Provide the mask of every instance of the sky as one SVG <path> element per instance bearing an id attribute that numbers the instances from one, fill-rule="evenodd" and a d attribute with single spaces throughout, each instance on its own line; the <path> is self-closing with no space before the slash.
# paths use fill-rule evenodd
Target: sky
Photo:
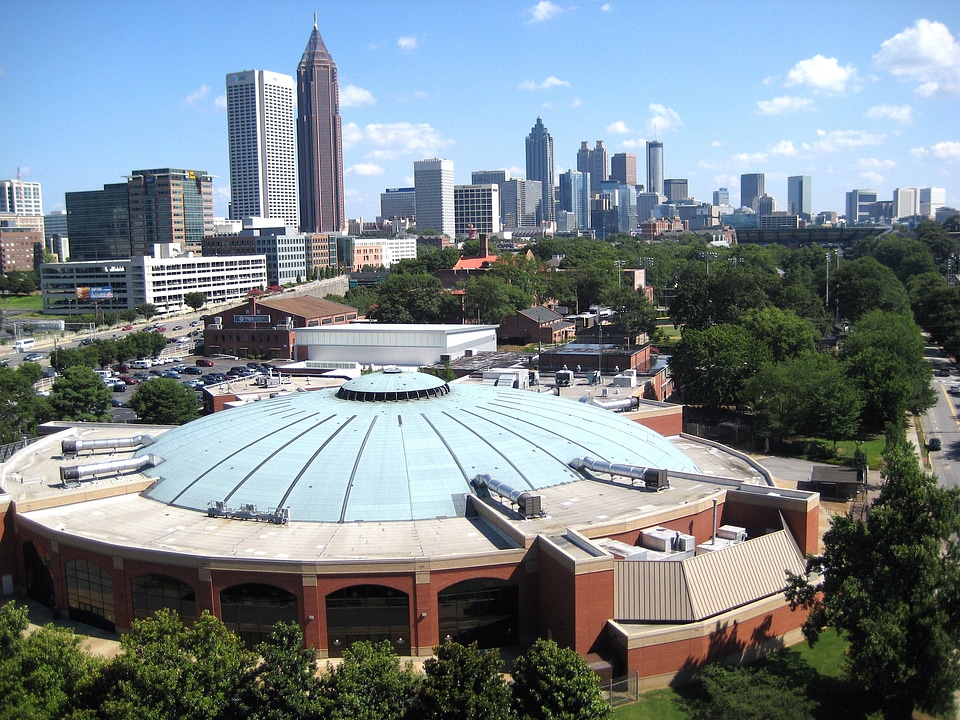
<path id="1" fill-rule="evenodd" d="M 225 217 L 230 196 L 224 77 L 241 69 L 262 69 L 294 76 L 317 14 L 318 27 L 339 71 L 346 216 L 374 220 L 384 188 L 413 186 L 413 161 L 436 156 L 454 160 L 456 184 L 469 184 L 473 170 L 508 168 L 514 177 L 525 176 L 525 138 L 540 115 L 554 140 L 555 174 L 574 168 L 581 141 L 604 141 L 609 153 L 636 153 L 640 182 L 645 182 L 645 141 L 664 142 L 664 178 L 688 178 L 690 195 L 709 202 L 718 187 L 727 187 L 738 205 L 740 173 L 766 173 L 766 191 L 786 210 L 788 175 L 811 175 L 813 212 L 844 209 L 846 191 L 871 188 L 888 201 L 897 187 L 945 187 L 948 205 L 960 208 L 960 1 L 859 0 L 787 2 L 660 0 L 528 0 L 524 2 L 449 0 L 265 2 L 210 0 L 9 2 L 3 4 L 0 50 L 0 178 L 42 182 L 44 212 L 65 209 L 64 192 L 100 189 L 134 170 L 167 167 L 204 170 L 214 175 L 215 215 Z"/>

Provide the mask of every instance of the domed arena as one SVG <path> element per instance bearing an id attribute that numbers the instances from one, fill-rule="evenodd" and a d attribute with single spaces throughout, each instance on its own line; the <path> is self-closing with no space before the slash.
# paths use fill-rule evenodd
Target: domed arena
<path id="1" fill-rule="evenodd" d="M 209 609 L 252 646 L 280 620 L 297 621 L 319 657 L 337 657 L 355 640 L 389 640 L 402 656 L 428 655 L 442 641 L 478 642 L 481 647 L 521 648 L 543 636 L 581 652 L 604 677 L 633 673 L 667 682 L 728 648 L 781 643 L 797 634 L 804 618 L 784 602 L 785 570 L 802 571 L 804 553 L 817 550 L 818 495 L 773 487 L 768 472 L 748 458 L 714 443 L 680 435 L 666 438 L 625 413 L 540 392 L 441 380 L 431 375 L 388 368 L 329 388 L 289 392 L 215 413 L 180 427 L 62 424 L 3 464 L 0 509 L 4 514 L 0 571 L 21 592 L 74 618 L 114 632 L 126 632 L 133 621 L 168 606 L 189 621 Z"/>

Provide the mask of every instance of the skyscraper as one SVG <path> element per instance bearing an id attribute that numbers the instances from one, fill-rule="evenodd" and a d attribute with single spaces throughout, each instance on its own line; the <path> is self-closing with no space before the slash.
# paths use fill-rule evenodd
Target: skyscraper
<path id="1" fill-rule="evenodd" d="M 847 225 L 854 225 L 863 222 L 865 223 L 870 221 L 872 207 L 877 201 L 877 191 L 872 189 L 856 189 L 846 193 L 846 221 Z"/>
<path id="2" fill-rule="evenodd" d="M 590 185 L 589 192 L 593 194 L 600 191 L 600 183 L 607 180 L 609 176 L 608 169 L 608 153 L 602 140 L 598 140 L 594 149 L 590 149 L 586 141 L 581 141 L 581 146 L 577 154 L 577 171 L 589 175 Z"/>
<path id="3" fill-rule="evenodd" d="M 71 192 L 65 193 L 67 216 L 68 234 L 71 239 L 70 256 L 71 261 L 92 261 L 131 258 L 128 191 L 127 182 L 104 185 L 102 190 Z"/>
<path id="4" fill-rule="evenodd" d="M 303 232 L 341 232 L 345 227 L 341 125 L 337 68 L 319 33 L 315 17 L 313 29 L 297 70 L 297 126 L 300 209 L 300 224 Z"/>
<path id="5" fill-rule="evenodd" d="M 623 185 L 637 185 L 637 155 L 629 153 L 617 153 L 611 157 L 611 170 L 609 179 L 614 180 Z"/>
<path id="6" fill-rule="evenodd" d="M 43 216 L 41 182 L 26 182 L 19 179 L 11 180 L 0 180 L 0 213 L 31 216 Z"/>
<path id="7" fill-rule="evenodd" d="M 765 195 L 765 177 L 763 173 L 741 174 L 741 193 L 740 206 L 747 207 L 757 211 L 756 203 L 759 197 Z"/>
<path id="8" fill-rule="evenodd" d="M 163 168 L 148 170 L 134 170 L 128 178 L 127 188 L 128 192 L 131 256 L 145 255 L 159 257 L 171 257 L 170 247 L 175 244 L 183 251 L 201 252 L 203 237 L 213 234 L 213 181 L 206 171 Z"/>
<path id="9" fill-rule="evenodd" d="M 663 153 L 663 146 L 662 142 L 656 141 L 648 141 L 646 150 L 647 152 L 647 185 L 646 189 L 648 193 L 656 193 L 663 194 L 664 190 L 663 185 L 664 176 Z"/>
<path id="10" fill-rule="evenodd" d="M 713 206 L 730 205 L 728 188 L 722 187 L 713 192 Z"/>
<path id="11" fill-rule="evenodd" d="M 541 206 L 543 222 L 551 222 L 555 221 L 554 200 L 554 156 L 553 139 L 542 122 L 542 118 L 538 117 L 536 122 L 526 139 L 526 174 L 528 180 L 540 181 L 542 185 L 542 199 Z"/>
<path id="12" fill-rule="evenodd" d="M 506 228 L 526 228 L 537 227 L 542 218 L 541 206 L 543 198 L 541 181 L 518 179 L 514 178 L 506 181 L 501 187 L 501 201 L 502 225 Z"/>
<path id="13" fill-rule="evenodd" d="M 453 160 L 439 159 L 426 159 L 414 162 L 414 172 L 417 227 L 421 230 L 431 229 L 438 231 L 451 238 L 455 238 L 454 169 Z"/>
<path id="14" fill-rule="evenodd" d="M 489 235 L 501 233 L 500 212 L 499 184 L 483 184 L 459 185 L 454 187 L 455 229 L 457 236 L 466 236 L 472 231 Z"/>
<path id="15" fill-rule="evenodd" d="M 590 179 L 589 175 L 579 171 L 569 170 L 560 175 L 559 179 L 560 185 L 560 209 L 574 214 L 576 221 L 576 231 L 586 231 L 591 227 L 590 206 Z"/>
<path id="16" fill-rule="evenodd" d="M 790 176 L 788 179 L 788 212 L 795 214 L 806 219 L 810 218 L 812 209 L 811 196 L 811 176 Z"/>
<path id="17" fill-rule="evenodd" d="M 931 217 L 935 216 L 937 210 L 946 206 L 946 189 L 932 187 L 930 188 L 921 188 L 919 194 L 919 211 L 921 215 Z"/>
<path id="18" fill-rule="evenodd" d="M 293 103 L 294 83 L 292 76 L 261 70 L 250 70 L 226 75 L 231 202 L 229 218 L 259 217 L 283 220 L 286 225 L 297 227 L 296 152 Z"/>
<path id="19" fill-rule="evenodd" d="M 667 197 L 667 202 L 678 202 L 689 198 L 688 179 L 666 179 L 664 182 L 664 193 Z"/>
<path id="20" fill-rule="evenodd" d="M 893 219 L 908 218 L 919 214 L 919 193 L 917 188 L 895 188 L 893 195 L 893 206 L 892 215 Z"/>

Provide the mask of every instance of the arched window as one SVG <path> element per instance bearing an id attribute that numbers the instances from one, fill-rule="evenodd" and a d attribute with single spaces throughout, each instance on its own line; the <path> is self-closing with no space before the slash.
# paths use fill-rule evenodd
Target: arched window
<path id="1" fill-rule="evenodd" d="M 354 642 L 364 640 L 375 642 L 387 639 L 400 655 L 409 654 L 410 634 L 409 598 L 407 594 L 388 587 L 376 585 L 359 585 L 342 589 L 326 596 L 326 613 L 328 633 L 328 649 L 330 657 L 340 657 L 344 649 Z"/>
<path id="2" fill-rule="evenodd" d="M 220 592 L 221 619 L 226 626 L 240 636 L 248 648 L 252 648 L 269 637 L 275 624 L 279 622 L 299 622 L 296 596 L 282 589 L 271 585 L 250 583 L 228 588 Z"/>
<path id="3" fill-rule="evenodd" d="M 176 611 L 185 624 L 191 624 L 196 621 L 196 600 L 193 588 L 170 576 L 158 574 L 149 574 L 136 577 L 131 582 L 131 594 L 134 618 L 139 619 L 150 617 L 158 610 L 165 608 Z"/>
<path id="4" fill-rule="evenodd" d="M 439 637 L 441 641 L 450 640 L 465 644 L 476 641 L 479 648 L 492 648 L 518 644 L 519 604 L 518 587 L 513 583 L 490 578 L 478 578 L 461 582 L 447 588 L 438 594 Z"/>
<path id="5" fill-rule="evenodd" d="M 82 558 L 68 561 L 65 564 L 69 617 L 74 620 L 115 632 L 114 604 L 111 575 L 94 563 Z"/>

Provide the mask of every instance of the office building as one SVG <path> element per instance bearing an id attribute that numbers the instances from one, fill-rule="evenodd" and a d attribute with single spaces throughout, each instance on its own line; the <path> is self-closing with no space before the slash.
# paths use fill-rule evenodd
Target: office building
<path id="1" fill-rule="evenodd" d="M 855 189 L 846 193 L 846 212 L 845 216 L 847 225 L 853 225 L 870 222 L 872 209 L 872 205 L 876 203 L 878 198 L 876 190 L 868 189 Z"/>
<path id="2" fill-rule="evenodd" d="M 618 232 L 623 233 L 632 233 L 636 231 L 639 225 L 637 213 L 637 194 L 636 186 L 617 183 L 618 187 Z"/>
<path id="3" fill-rule="evenodd" d="M 570 228 L 570 222 L 567 223 L 566 232 L 585 231 L 591 229 L 590 182 L 590 175 L 582 172 L 569 170 L 559 175 L 560 199 L 560 210 L 574 214 L 574 226 Z"/>
<path id="4" fill-rule="evenodd" d="M 298 226 L 297 170 L 294 105 L 294 81 L 291 76 L 263 70 L 249 70 L 226 75 L 226 88 L 231 201 L 230 218 L 260 217 L 281 220 L 287 225 Z"/>
<path id="5" fill-rule="evenodd" d="M 416 214 L 416 193 L 414 187 L 388 188 L 380 195 L 381 207 L 380 217 L 385 220 L 407 218 L 413 218 Z"/>
<path id="6" fill-rule="evenodd" d="M 44 215 L 44 235 L 45 251 L 56 257 L 57 261 L 64 262 L 69 259 L 69 245 L 66 210 L 57 210 Z"/>
<path id="7" fill-rule="evenodd" d="M 766 194 L 761 195 L 756 201 L 756 207 L 757 215 L 761 217 L 768 215 L 771 215 L 777 211 L 777 206 L 775 198 Z"/>
<path id="8" fill-rule="evenodd" d="M 541 185 L 541 207 L 542 223 L 551 223 L 555 221 L 554 204 L 554 154 L 553 139 L 544 125 L 541 117 L 538 117 L 536 122 L 526 139 L 526 175 L 528 180 L 539 181 Z"/>
<path id="9" fill-rule="evenodd" d="M 788 179 L 788 212 L 799 216 L 803 219 L 809 220 L 812 214 L 811 185 L 811 176 L 790 176 Z"/>
<path id="10" fill-rule="evenodd" d="M 765 175 L 762 173 L 741 174 L 740 193 L 740 206 L 749 208 L 755 211 L 757 210 L 757 200 L 765 194 Z"/>
<path id="11" fill-rule="evenodd" d="M 14 219 L 2 219 L 0 223 L 0 273 L 8 273 L 13 271 L 26 272 L 33 272 L 43 259 L 44 239 L 42 231 L 32 228 L 21 227 Z"/>
<path id="12" fill-rule="evenodd" d="M 647 180 L 646 191 L 650 193 L 664 194 L 664 189 L 663 183 L 664 177 L 663 143 L 658 141 L 648 141 L 646 146 L 647 162 Z"/>
<path id="13" fill-rule="evenodd" d="M 126 182 L 105 184 L 102 190 L 71 192 L 65 193 L 67 216 L 68 235 L 71 239 L 70 259 L 76 261 L 124 259 L 131 257 L 128 188 Z"/>
<path id="14" fill-rule="evenodd" d="M 666 202 L 666 196 L 661 193 L 649 192 L 637 193 L 637 213 L 638 223 L 641 223 L 654 217 L 656 207 Z"/>
<path id="15" fill-rule="evenodd" d="M 7 214 L 38 217 L 43 217 L 41 182 L 26 182 L 18 179 L 0 180 L 0 214 Z"/>
<path id="16" fill-rule="evenodd" d="M 609 179 L 617 181 L 620 185 L 631 185 L 635 186 L 638 184 L 637 171 L 637 155 L 629 153 L 617 153 L 611 157 L 611 170 Z"/>
<path id="17" fill-rule="evenodd" d="M 501 186 L 501 193 L 502 224 L 504 228 L 531 228 L 538 227 L 542 221 L 542 184 L 538 181 L 519 179 L 510 179 Z"/>
<path id="18" fill-rule="evenodd" d="M 243 299 L 251 289 L 267 285 L 266 259 L 262 256 L 152 258 L 147 255 L 124 259 L 42 264 L 39 270 L 43 312 L 51 314 L 93 314 L 95 301 L 90 298 L 89 288 L 102 288 L 97 309 L 117 311 L 131 309 L 142 303 L 153 304 L 159 314 L 186 309 L 183 298 L 186 293 L 203 291 L 209 304 Z M 77 292 L 87 288 L 87 294 Z"/>
<path id="19" fill-rule="evenodd" d="M 685 200 L 689 197 L 688 183 L 688 179 L 664 179 L 663 193 L 667 198 L 667 202 L 677 202 Z"/>
<path id="20" fill-rule="evenodd" d="M 718 206 L 730 206 L 730 200 L 729 189 L 722 187 L 713 192 L 713 205 Z"/>
<path id="21" fill-rule="evenodd" d="M 469 185 L 458 185 L 454 187 L 455 227 L 455 233 L 457 237 L 461 237 L 478 233 L 489 235 L 501 233 L 499 184 L 471 184 Z"/>
<path id="22" fill-rule="evenodd" d="M 419 231 L 433 230 L 455 239 L 454 174 L 454 164 L 452 160 L 434 158 L 414 162 L 417 227 Z"/>
<path id="23" fill-rule="evenodd" d="M 510 171 L 505 169 L 498 170 L 487 170 L 473 171 L 471 174 L 471 184 L 476 185 L 494 184 L 501 185 L 511 179 Z"/>
<path id="24" fill-rule="evenodd" d="M 577 154 L 577 171 L 588 175 L 590 182 L 589 192 L 593 194 L 600 192 L 600 184 L 609 179 L 609 156 L 602 140 L 598 140 L 592 150 L 586 141 L 581 141 L 581 146 Z"/>
<path id="25" fill-rule="evenodd" d="M 922 216 L 933 218 L 938 210 L 946 206 L 946 190 L 943 188 L 921 188 L 919 195 L 919 211 Z"/>
<path id="26" fill-rule="evenodd" d="M 337 68 L 319 33 L 315 16 L 313 29 L 297 70 L 297 134 L 300 223 L 301 231 L 309 233 L 342 232 L 345 228 L 341 119 L 339 109 L 339 89 Z"/>
<path id="27" fill-rule="evenodd" d="M 896 219 L 913 217 L 919 214 L 919 192 L 917 188 L 895 188 L 893 195 L 893 200 L 892 217 Z"/>
<path id="28" fill-rule="evenodd" d="M 161 257 L 171 257 L 184 251 L 199 252 L 204 237 L 213 234 L 213 179 L 205 170 L 162 169 L 134 170 L 128 178 L 127 188 L 128 192 L 131 254 Z"/>

